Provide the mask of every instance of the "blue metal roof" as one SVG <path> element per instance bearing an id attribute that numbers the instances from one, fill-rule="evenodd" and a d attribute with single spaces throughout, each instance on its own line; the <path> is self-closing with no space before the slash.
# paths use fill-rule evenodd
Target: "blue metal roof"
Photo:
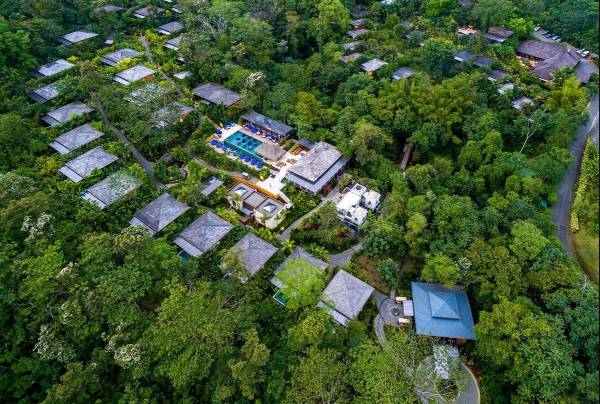
<path id="1" fill-rule="evenodd" d="M 416 330 L 417 334 L 448 338 L 454 338 L 475 339 L 473 327 L 474 326 L 473 319 L 468 299 L 466 293 L 461 290 L 448 288 L 438 284 L 418 282 L 411 282 L 412 290 Z"/>

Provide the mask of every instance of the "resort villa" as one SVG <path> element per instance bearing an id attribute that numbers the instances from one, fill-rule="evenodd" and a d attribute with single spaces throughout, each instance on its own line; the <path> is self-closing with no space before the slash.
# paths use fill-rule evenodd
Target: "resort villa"
<path id="1" fill-rule="evenodd" d="M 340 269 L 326 287 L 322 296 L 322 300 L 318 303 L 317 307 L 324 309 L 338 324 L 346 326 L 349 320 L 357 318 L 375 289 L 366 283 L 345 271 Z"/>
<path id="2" fill-rule="evenodd" d="M 582 59 L 578 54 L 576 49 L 571 46 L 564 46 L 556 43 L 552 43 L 535 40 L 524 40 L 516 50 L 518 55 L 532 67 L 532 74 L 543 81 L 551 81 L 555 72 L 560 69 L 567 67 L 576 68 Z"/>
<path id="3" fill-rule="evenodd" d="M 80 116 L 87 115 L 95 110 L 91 108 L 84 103 L 80 101 L 76 101 L 58 108 L 51 111 L 49 113 L 42 117 L 42 121 L 48 125 L 53 127 L 62 125 L 68 122 L 74 118 Z"/>
<path id="4" fill-rule="evenodd" d="M 358 59 L 363 56 L 363 53 L 357 52 L 353 52 L 349 54 L 341 57 L 340 56 L 340 61 L 342 61 L 344 63 L 348 63 Z"/>
<path id="5" fill-rule="evenodd" d="M 38 103 L 45 103 L 49 101 L 58 97 L 60 93 L 57 83 L 53 83 L 46 85 L 36 89 L 28 93 L 29 98 L 33 100 Z"/>
<path id="6" fill-rule="evenodd" d="M 48 145 L 61 154 L 67 154 L 103 136 L 105 134 L 88 124 L 84 124 L 60 135 L 53 142 Z"/>
<path id="7" fill-rule="evenodd" d="M 257 236 L 249 232 L 232 247 L 238 251 L 239 251 L 239 256 L 247 273 L 238 276 L 240 283 L 246 283 L 249 277 L 255 276 L 278 250 L 278 248 L 263 240 Z"/>
<path id="8" fill-rule="evenodd" d="M 223 105 L 228 108 L 238 103 L 243 98 L 241 95 L 222 86 L 214 83 L 207 83 L 196 86 L 192 91 L 192 93 L 201 99 L 206 104 L 212 104 Z"/>
<path id="9" fill-rule="evenodd" d="M 171 35 L 178 32 L 182 31 L 184 28 L 183 24 L 182 24 L 178 21 L 174 21 L 167 23 L 160 26 L 155 30 L 160 34 L 165 35 Z"/>
<path id="10" fill-rule="evenodd" d="M 100 209 L 102 210 L 116 201 L 137 189 L 140 184 L 138 180 L 131 176 L 123 172 L 117 172 L 104 179 L 88 188 L 82 195 L 82 198 L 94 204 Z"/>
<path id="11" fill-rule="evenodd" d="M 147 6 L 142 8 L 138 9 L 134 12 L 133 16 L 140 19 L 146 19 L 146 18 L 154 16 L 163 12 L 165 10 L 159 7 L 151 6 Z"/>
<path id="12" fill-rule="evenodd" d="M 250 111 L 243 114 L 241 117 L 245 122 L 245 126 L 247 129 L 256 133 L 274 138 L 274 141 L 279 141 L 288 137 L 292 133 L 293 128 L 278 121 L 253 111 Z"/>
<path id="13" fill-rule="evenodd" d="M 170 39 L 166 42 L 165 41 L 164 47 L 171 50 L 178 51 L 181 43 L 182 38 L 182 34 L 178 36 Z"/>
<path id="14" fill-rule="evenodd" d="M 48 77 L 52 76 L 65 71 L 74 67 L 75 65 L 63 59 L 59 59 L 57 60 L 41 66 L 35 70 L 31 71 L 31 74 L 37 78 Z"/>
<path id="15" fill-rule="evenodd" d="M 283 221 L 285 212 L 291 205 L 291 203 L 282 203 L 277 196 L 264 189 L 260 188 L 256 183 L 252 187 L 248 181 L 240 181 L 229 190 L 227 198 L 231 207 L 245 215 L 240 221 L 246 222 L 252 217 L 258 223 L 270 229 L 274 229 Z"/>
<path id="16" fill-rule="evenodd" d="M 70 45 L 78 44 L 95 37 L 99 34 L 86 30 L 78 30 L 73 32 L 72 32 L 63 36 L 58 39 L 59 42 L 67 46 L 72 46 Z"/>
<path id="17" fill-rule="evenodd" d="M 114 76 L 113 80 L 121 84 L 125 85 L 129 85 L 138 81 L 143 80 L 153 80 L 154 78 L 155 71 L 143 65 L 137 65 L 118 73 Z"/>
<path id="18" fill-rule="evenodd" d="M 270 282 L 277 288 L 277 290 L 273 297 L 277 302 L 283 305 L 286 305 L 288 301 L 294 297 L 294 290 L 290 285 L 286 285 L 278 275 L 290 265 L 298 260 L 303 260 L 311 265 L 306 266 L 298 265 L 293 267 L 293 272 L 292 276 L 300 282 L 311 282 L 311 277 L 316 274 L 310 273 L 296 273 L 299 271 L 310 271 L 315 270 L 324 273 L 328 269 L 328 264 L 310 254 L 300 247 L 296 246 L 291 254 L 280 264 Z M 282 289 L 286 289 L 291 296 L 286 295 Z"/>
<path id="19" fill-rule="evenodd" d="M 336 211 L 340 219 L 352 227 L 358 227 L 365 223 L 368 214 L 368 210 L 374 211 L 379 208 L 381 196 L 378 192 L 371 190 L 360 184 L 356 184 L 351 188 L 346 188 L 341 194 L 337 196 L 334 202 L 336 207 Z"/>
<path id="20" fill-rule="evenodd" d="M 184 203 L 179 201 L 170 194 L 165 193 L 154 200 L 142 209 L 135 213 L 129 223 L 133 226 L 141 226 L 147 229 L 151 235 L 155 235 L 186 212 L 190 208 Z"/>
<path id="21" fill-rule="evenodd" d="M 333 178 L 344 169 L 349 159 L 341 154 L 337 148 L 325 142 L 318 142 L 303 156 L 292 166 L 288 170 L 285 178 L 299 188 L 304 190 L 312 195 L 316 195 L 326 188 Z"/>
<path id="22" fill-rule="evenodd" d="M 197 257 L 203 254 L 218 244 L 220 240 L 228 234 L 234 228 L 231 224 L 211 211 L 208 211 L 198 218 L 187 227 L 175 238 L 174 243 L 182 249 L 179 255 L 184 259 L 191 257 Z"/>
<path id="23" fill-rule="evenodd" d="M 382 67 L 388 64 L 388 63 L 379 59 L 375 58 L 361 64 L 360 69 L 370 75 L 371 75 Z"/>
<path id="24" fill-rule="evenodd" d="M 511 102 L 513 108 L 519 111 L 521 111 L 525 108 L 527 107 L 531 107 L 535 106 L 535 102 L 529 97 L 525 96 L 521 96 Z"/>
<path id="25" fill-rule="evenodd" d="M 413 69 L 408 67 L 401 67 L 392 74 L 392 78 L 395 80 L 399 80 L 406 79 L 414 75 L 417 72 Z"/>
<path id="26" fill-rule="evenodd" d="M 112 66 L 116 66 L 117 64 L 125 59 L 134 59 L 140 57 L 141 53 L 132 49 L 128 48 L 124 48 L 108 53 L 102 56 L 100 60 L 105 64 Z"/>
<path id="27" fill-rule="evenodd" d="M 79 182 L 90 175 L 95 170 L 99 170 L 119 159 L 110 153 L 106 152 L 102 147 L 99 146 L 94 148 L 66 163 L 59 171 L 74 182 Z"/>
<path id="28" fill-rule="evenodd" d="M 411 282 L 412 290 L 415 324 L 417 334 L 450 339 L 460 344 L 470 340 L 475 339 L 473 318 L 466 293 L 458 288 L 448 288 L 438 284 L 418 282 Z"/>

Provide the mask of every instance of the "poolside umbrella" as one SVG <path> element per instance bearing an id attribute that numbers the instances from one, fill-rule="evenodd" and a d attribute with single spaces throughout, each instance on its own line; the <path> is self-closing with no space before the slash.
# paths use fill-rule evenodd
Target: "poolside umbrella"
<path id="1" fill-rule="evenodd" d="M 257 160 L 253 158 L 251 160 L 251 164 L 254 165 L 256 165 L 257 164 Z"/>

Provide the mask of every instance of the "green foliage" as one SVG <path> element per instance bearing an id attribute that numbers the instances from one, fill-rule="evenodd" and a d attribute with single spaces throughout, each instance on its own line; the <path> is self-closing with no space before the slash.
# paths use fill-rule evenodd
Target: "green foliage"
<path id="1" fill-rule="evenodd" d="M 283 285 L 282 292 L 291 299 L 286 305 L 291 309 L 296 309 L 314 305 L 317 303 L 325 286 L 325 278 L 326 272 L 318 266 L 311 263 L 305 259 L 299 258 L 290 261 L 276 276 Z"/>
<path id="2" fill-rule="evenodd" d="M 380 275 L 385 284 L 391 287 L 397 286 L 398 279 L 399 267 L 397 263 L 391 259 L 388 258 L 377 263 L 376 268 L 377 273 Z"/>

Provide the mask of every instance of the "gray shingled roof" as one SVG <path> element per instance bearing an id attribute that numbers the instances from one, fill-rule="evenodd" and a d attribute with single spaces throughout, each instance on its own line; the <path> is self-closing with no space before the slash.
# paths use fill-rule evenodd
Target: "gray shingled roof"
<path id="1" fill-rule="evenodd" d="M 243 114 L 241 118 L 254 124 L 260 127 L 282 136 L 287 136 L 293 129 L 293 128 L 278 121 L 263 115 L 254 111 L 250 111 Z"/>
<path id="2" fill-rule="evenodd" d="M 485 67 L 489 67 L 494 63 L 494 59 L 490 57 L 486 56 L 480 56 L 472 62 L 474 66 L 482 68 Z"/>
<path id="3" fill-rule="evenodd" d="M 182 22 L 176 21 L 172 21 L 170 22 L 162 25 L 157 28 L 157 32 L 164 35 L 169 35 L 183 30 L 184 28 L 183 24 L 180 23 Z"/>
<path id="4" fill-rule="evenodd" d="M 233 246 L 241 251 L 241 259 L 251 276 L 254 276 L 278 250 L 277 248 L 253 234 L 252 233 L 248 233 Z"/>
<path id="5" fill-rule="evenodd" d="M 340 269 L 324 290 L 322 301 L 328 306 L 348 319 L 353 319 L 357 317 L 370 297 L 374 290 L 374 288 L 354 276 L 343 270 Z"/>
<path id="6" fill-rule="evenodd" d="M 417 72 L 413 69 L 409 67 L 401 67 L 392 74 L 392 78 L 396 80 L 406 79 L 406 78 L 410 77 L 416 73 Z"/>
<path id="7" fill-rule="evenodd" d="M 96 7 L 96 11 L 113 12 L 118 12 L 124 10 L 124 8 L 123 7 L 111 4 L 109 4 L 107 5 L 98 7 L 97 9 Z"/>
<path id="8" fill-rule="evenodd" d="M 502 80 L 508 76 L 508 73 L 504 71 L 500 70 L 491 70 L 487 75 L 488 79 L 491 81 L 498 81 Z"/>
<path id="9" fill-rule="evenodd" d="M 256 212 L 269 218 L 276 216 L 284 207 L 284 205 L 277 201 L 271 198 L 268 198 L 260 204 L 256 209 Z"/>
<path id="10" fill-rule="evenodd" d="M 340 61 L 347 63 L 355 60 L 363 56 L 363 53 L 357 52 L 353 52 L 349 54 L 341 57 L 340 56 Z"/>
<path id="11" fill-rule="evenodd" d="M 63 59 L 59 59 L 41 66 L 34 71 L 32 71 L 32 74 L 37 77 L 48 77 L 59 73 L 69 69 L 75 66 L 75 65 Z"/>
<path id="12" fill-rule="evenodd" d="M 128 85 L 132 83 L 146 78 L 155 74 L 155 71 L 143 65 L 137 65 L 116 74 L 114 80 L 122 84 Z"/>
<path id="13" fill-rule="evenodd" d="M 116 51 L 112 52 L 106 54 L 101 57 L 101 61 L 107 65 L 114 66 L 121 61 L 127 58 L 131 59 L 140 57 L 141 53 L 132 49 L 128 48 L 123 48 Z"/>
<path id="14" fill-rule="evenodd" d="M 197 219 L 179 234 L 174 243 L 183 249 L 189 255 L 196 257 L 201 255 L 216 245 L 227 233 L 233 229 L 232 225 L 212 212 L 208 211 Z"/>
<path id="15" fill-rule="evenodd" d="M 512 107 L 518 110 L 522 110 L 525 106 L 530 105 L 535 105 L 535 103 L 530 97 L 524 96 L 522 96 L 512 101 Z"/>
<path id="16" fill-rule="evenodd" d="M 145 226 L 150 232 L 153 235 L 159 232 L 186 212 L 190 208 L 184 203 L 179 201 L 170 194 L 165 193 L 154 200 L 146 206 L 134 214 L 134 217 L 128 222 L 132 225 Z"/>
<path id="17" fill-rule="evenodd" d="M 66 163 L 59 171 L 60 172 L 75 182 L 78 182 L 89 176 L 94 169 L 101 169 L 119 159 L 112 154 L 105 151 L 102 147 L 98 146 L 75 158 Z"/>
<path id="18" fill-rule="evenodd" d="M 475 55 L 471 52 L 467 50 L 463 50 L 458 52 L 454 55 L 454 59 L 460 62 L 464 62 L 469 61 L 475 58 Z"/>
<path id="19" fill-rule="evenodd" d="M 354 39 L 369 32 L 370 31 L 364 28 L 359 28 L 359 29 L 348 31 L 347 34 Z"/>
<path id="20" fill-rule="evenodd" d="M 205 196 L 208 196 L 224 183 L 223 181 L 213 176 L 213 177 L 209 178 L 205 183 L 205 186 L 200 193 Z"/>
<path id="21" fill-rule="evenodd" d="M 153 6 L 147 6 L 136 10 L 135 11 L 133 15 L 138 18 L 142 19 L 162 13 L 165 10 L 161 8 Z"/>
<path id="22" fill-rule="evenodd" d="M 203 99 L 204 100 L 214 104 L 220 104 L 228 107 L 240 101 L 243 97 L 239 94 L 230 90 L 229 90 L 222 86 L 214 83 L 208 83 L 196 86 L 192 91 L 193 94 Z"/>
<path id="23" fill-rule="evenodd" d="M 78 30 L 65 35 L 64 35 L 58 39 L 58 41 L 68 46 L 69 45 L 77 44 L 95 37 L 99 34 L 86 30 Z"/>
<path id="24" fill-rule="evenodd" d="M 46 85 L 39 88 L 35 89 L 29 93 L 29 97 L 35 101 L 39 103 L 44 103 L 48 101 L 58 97 L 60 94 L 57 83 L 52 83 L 47 85 Z"/>
<path id="25" fill-rule="evenodd" d="M 256 153 L 268 160 L 277 161 L 286 154 L 286 150 L 277 144 L 277 143 L 265 142 L 255 149 Z"/>
<path id="26" fill-rule="evenodd" d="M 164 45 L 166 48 L 177 51 L 179 49 L 181 42 L 182 38 L 182 34 L 178 36 L 173 38 L 167 41 Z"/>
<path id="27" fill-rule="evenodd" d="M 82 198 L 96 205 L 101 209 L 103 209 L 138 188 L 139 184 L 139 181 L 125 172 L 117 172 L 102 180 L 88 188 L 82 195 Z"/>
<path id="28" fill-rule="evenodd" d="M 388 63 L 379 59 L 376 58 L 365 62 L 360 66 L 363 71 L 369 72 L 373 72 L 379 69 Z"/>
<path id="29" fill-rule="evenodd" d="M 358 46 L 362 44 L 362 41 L 353 41 L 346 43 L 342 44 L 342 47 L 347 50 L 353 50 Z"/>
<path id="30" fill-rule="evenodd" d="M 541 79 L 547 81 L 551 80 L 554 72 L 559 69 L 566 67 L 574 67 L 580 62 L 581 58 L 577 53 L 575 48 L 554 43 L 550 43 L 536 40 L 524 40 L 517 49 L 517 53 L 528 57 L 543 60 L 537 64 L 532 73 Z"/>
<path id="31" fill-rule="evenodd" d="M 58 126 L 68 122 L 75 117 L 87 114 L 94 110 L 81 101 L 76 101 L 69 104 L 60 107 L 50 112 L 41 119 L 50 126 Z"/>
<path id="32" fill-rule="evenodd" d="M 327 269 L 328 265 L 327 263 L 317 258 L 310 254 L 300 247 L 296 246 L 291 254 L 280 264 L 275 272 L 275 276 L 271 279 L 271 283 L 277 287 L 282 289 L 285 285 L 279 280 L 276 275 L 280 272 L 284 270 L 291 261 L 298 259 L 303 259 L 307 261 L 312 265 L 318 267 L 324 271 Z"/>
<path id="33" fill-rule="evenodd" d="M 75 150 L 82 146 L 91 142 L 103 136 L 105 134 L 88 124 L 84 124 L 62 134 L 55 139 L 50 145 L 54 149 L 60 153 L 65 154 Z"/>
<path id="34" fill-rule="evenodd" d="M 298 160 L 287 172 L 294 174 L 312 182 L 316 181 L 337 161 L 343 156 L 334 146 L 325 142 L 318 142 L 307 154 Z"/>
<path id="35" fill-rule="evenodd" d="M 517 49 L 517 53 L 530 57 L 543 60 L 548 59 L 555 56 L 561 52 L 565 48 L 561 45 L 556 43 L 545 42 L 537 40 L 524 40 Z"/>

